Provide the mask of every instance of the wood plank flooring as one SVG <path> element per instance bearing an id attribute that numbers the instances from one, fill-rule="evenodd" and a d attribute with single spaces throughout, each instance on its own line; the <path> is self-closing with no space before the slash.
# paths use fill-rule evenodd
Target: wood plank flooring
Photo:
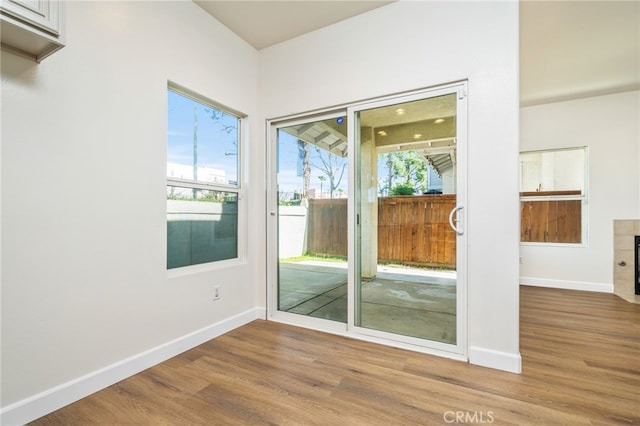
<path id="1" fill-rule="evenodd" d="M 523 359 L 523 373 L 518 375 L 266 321 L 255 321 L 35 421 L 33 425 L 389 425 L 484 424 L 507 425 L 589 425 L 640 424 L 640 305 L 628 303 L 615 295 L 521 286 L 521 352 Z"/>

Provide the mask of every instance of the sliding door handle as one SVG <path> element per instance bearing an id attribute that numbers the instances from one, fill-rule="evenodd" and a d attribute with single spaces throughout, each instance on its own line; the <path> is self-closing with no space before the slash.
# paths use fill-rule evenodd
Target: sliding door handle
<path id="1" fill-rule="evenodd" d="M 464 232 L 462 224 L 463 224 L 459 212 L 465 207 L 461 206 L 455 206 L 451 211 L 449 215 L 449 223 L 451 227 L 458 235 L 462 235 Z M 455 215 L 455 220 L 454 218 Z"/>

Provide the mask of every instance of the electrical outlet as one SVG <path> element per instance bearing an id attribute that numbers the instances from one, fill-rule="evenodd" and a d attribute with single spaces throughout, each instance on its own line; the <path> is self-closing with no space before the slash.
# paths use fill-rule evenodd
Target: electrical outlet
<path id="1" fill-rule="evenodd" d="M 215 286 L 214 289 L 214 295 L 213 300 L 219 300 L 221 297 L 221 291 L 220 286 Z"/>
<path id="2" fill-rule="evenodd" d="M 522 264 L 523 264 L 523 258 L 521 255 L 519 258 L 519 263 Z"/>

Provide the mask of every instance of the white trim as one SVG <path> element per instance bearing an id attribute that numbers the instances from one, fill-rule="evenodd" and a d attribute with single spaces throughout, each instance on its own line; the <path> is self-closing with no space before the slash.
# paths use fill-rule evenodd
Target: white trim
<path id="1" fill-rule="evenodd" d="M 313 330 L 319 332 L 331 334 L 390 347 L 446 358 L 458 361 L 468 362 L 464 355 L 444 349 L 438 349 L 432 346 L 427 347 L 421 344 L 413 344 L 398 340 L 394 340 L 384 337 L 377 337 L 371 334 L 365 334 L 347 331 L 344 323 L 338 323 L 327 320 L 316 321 L 308 320 L 304 316 L 292 314 L 286 315 L 279 315 L 284 312 L 279 312 L 278 314 L 269 318 L 269 320 L 275 322 Z M 449 345 L 443 345 L 444 348 Z"/>
<path id="2" fill-rule="evenodd" d="M 247 118 L 248 115 L 238 110 L 213 100 L 213 99 L 201 94 L 200 92 L 192 90 L 173 81 L 169 80 L 167 82 L 167 89 L 184 97 L 186 97 L 196 102 L 207 104 L 212 107 L 220 110 L 225 113 L 236 116 L 240 119 Z"/>
<path id="3" fill-rule="evenodd" d="M 166 270 L 166 276 L 168 280 L 194 274 L 201 273 L 223 269 L 227 269 L 242 266 L 248 266 L 247 262 L 240 259 L 237 257 L 235 258 L 222 260 L 179 267 Z"/>
<path id="4" fill-rule="evenodd" d="M 590 192 L 589 181 L 589 166 L 590 162 L 588 146 L 571 146 L 525 151 L 520 151 L 519 158 L 521 158 L 523 154 L 553 152 L 582 151 L 584 156 L 583 161 L 583 186 L 581 195 L 576 195 L 564 196 L 560 195 L 534 196 L 520 196 L 520 203 L 530 201 L 577 200 L 581 201 L 581 242 L 577 243 L 560 243 L 539 241 L 535 242 L 521 241 L 521 245 L 541 246 L 550 247 L 561 247 L 584 248 L 589 247 L 589 196 Z M 522 185 L 522 161 L 520 161 L 519 169 L 520 183 Z"/>
<path id="5" fill-rule="evenodd" d="M 574 281 L 529 277 L 520 277 L 520 284 L 524 285 L 540 287 L 564 289 L 608 293 L 614 293 L 614 288 L 613 283 L 606 283 L 588 282 Z"/>
<path id="6" fill-rule="evenodd" d="M 492 349 L 470 346 L 469 349 L 469 363 L 477 365 L 492 368 L 519 374 L 522 372 L 522 359 L 520 353 L 512 353 L 497 351 Z"/>
<path id="7" fill-rule="evenodd" d="M 167 177 L 167 186 L 189 189 L 195 189 L 207 191 L 226 192 L 230 192 L 238 194 L 240 197 L 240 184 L 235 185 L 213 182 L 198 181 L 181 178 Z"/>
<path id="8" fill-rule="evenodd" d="M 589 248 L 587 241 L 580 243 L 567 243 L 545 242 L 525 242 L 521 241 L 520 244 L 522 248 L 522 246 L 552 248 L 550 247 L 570 248 L 568 249 L 574 248 L 578 249 L 583 248 Z"/>
<path id="9" fill-rule="evenodd" d="M 232 330 L 264 316 L 264 308 L 254 308 L 178 338 L 70 381 L 0 409 L 0 425 L 21 425 L 32 421 L 129 377 Z"/>
<path id="10" fill-rule="evenodd" d="M 460 345 L 445 343 L 434 340 L 406 335 L 402 335 L 397 333 L 362 327 L 354 325 L 350 329 L 355 337 L 365 340 L 375 342 L 381 342 L 388 346 L 403 348 L 413 350 L 412 348 L 426 348 L 426 352 L 422 349 L 417 351 L 431 354 L 450 354 L 445 357 L 452 357 L 459 360 L 467 360 L 466 356 L 460 348 Z"/>
<path id="11" fill-rule="evenodd" d="M 252 310 L 256 313 L 256 317 L 255 319 L 267 320 L 267 309 L 264 307 L 257 307 Z"/>

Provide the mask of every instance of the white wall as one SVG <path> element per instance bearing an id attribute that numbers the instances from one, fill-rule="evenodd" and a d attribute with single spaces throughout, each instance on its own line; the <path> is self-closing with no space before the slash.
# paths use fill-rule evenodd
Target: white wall
<path id="1" fill-rule="evenodd" d="M 468 343 L 471 362 L 515 371 L 519 370 L 518 324 L 519 320 L 518 261 L 519 241 L 518 158 L 518 2 L 422 2 L 400 1 L 335 25 L 260 51 L 260 108 L 267 119 L 465 79 L 469 79 L 468 114 L 468 203 L 466 207 L 468 242 Z"/>
<path id="2" fill-rule="evenodd" d="M 2 52 L 2 397 L 3 423 L 26 421 L 127 374 L 169 355 L 176 338 L 185 347 L 207 334 L 199 331 L 223 323 L 228 325 L 250 317 L 265 305 L 265 156 L 263 119 L 469 78 L 468 261 L 468 342 L 472 362 L 514 371 L 519 369 L 518 336 L 517 110 L 518 14 L 516 2 L 399 2 L 260 52 L 262 56 L 190 2 L 71 2 L 67 4 L 67 47 L 39 64 Z M 244 262 L 170 278 L 166 271 L 166 169 L 166 88 L 168 79 L 250 116 L 250 146 L 245 151 L 243 183 L 246 227 L 241 237 L 246 243 Z M 222 286 L 222 301 L 212 302 L 212 286 Z"/>
<path id="3" fill-rule="evenodd" d="M 307 216 L 308 208 L 303 206 L 279 206 L 278 210 L 279 232 L 278 240 L 279 244 L 278 257 L 283 258 L 296 257 L 304 254 L 306 250 L 306 236 Z"/>
<path id="4" fill-rule="evenodd" d="M 7 425 L 27 418 L 33 412 L 11 417 L 25 399 L 80 378 L 185 335 L 256 310 L 256 285 L 264 285 L 264 268 L 254 267 L 256 248 L 250 245 L 244 260 L 222 268 L 169 278 L 166 269 L 166 186 L 167 79 L 255 118 L 257 103 L 257 52 L 191 2 L 68 2 L 67 7 L 67 46 L 39 64 L 2 52 L 2 405 Z M 251 183 L 264 181 L 263 159 L 245 149 L 245 211 L 264 209 L 264 191 Z M 212 301 L 213 285 L 221 285 L 222 301 Z M 251 225 L 242 237 L 246 247 L 255 220 L 244 218 Z M 264 128 L 252 121 L 256 136 Z"/>
<path id="5" fill-rule="evenodd" d="M 632 91 L 610 95 L 522 108 L 520 113 L 521 127 L 520 147 L 522 151 L 582 146 L 589 146 L 588 182 L 588 244 L 582 247 L 550 246 L 521 244 L 521 254 L 523 261 L 521 268 L 522 283 L 527 284 L 609 292 L 613 292 L 613 219 L 640 219 L 640 123 L 640 92 Z"/>

